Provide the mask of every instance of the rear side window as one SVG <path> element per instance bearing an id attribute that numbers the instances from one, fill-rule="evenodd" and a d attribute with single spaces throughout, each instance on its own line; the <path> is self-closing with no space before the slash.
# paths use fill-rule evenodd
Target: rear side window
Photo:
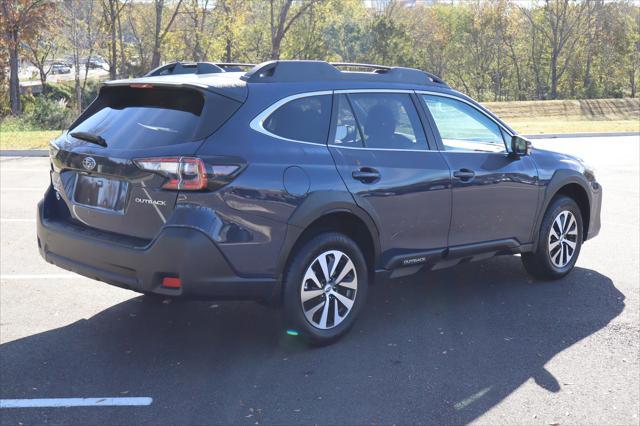
<path id="1" fill-rule="evenodd" d="M 193 141 L 207 136 L 212 133 L 233 114 L 240 104 L 230 99 L 214 94 L 208 95 L 206 99 L 199 91 L 189 89 L 112 87 L 103 89 L 98 98 L 88 111 L 90 115 L 74 127 L 71 132 L 87 132 L 101 136 L 105 139 L 108 147 L 115 149 L 136 149 L 165 146 Z"/>
<path id="2" fill-rule="evenodd" d="M 402 150 L 407 149 L 427 149 L 427 143 L 423 128 L 414 104 L 409 94 L 401 93 L 355 93 L 347 95 L 354 112 L 356 120 L 361 130 L 365 147 Z"/>
<path id="3" fill-rule="evenodd" d="M 295 99 L 283 105 L 275 111 L 264 121 L 263 126 L 265 130 L 275 135 L 289 140 L 309 142 L 321 144 L 325 143 L 327 139 L 330 124 L 331 108 L 331 95 L 318 95 Z"/>

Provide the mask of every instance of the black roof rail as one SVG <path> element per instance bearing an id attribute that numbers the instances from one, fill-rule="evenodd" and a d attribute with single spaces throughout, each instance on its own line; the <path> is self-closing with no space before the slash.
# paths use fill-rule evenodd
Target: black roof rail
<path id="1" fill-rule="evenodd" d="M 232 62 L 228 63 L 224 62 L 217 62 L 214 64 L 222 68 L 226 71 L 229 72 L 236 71 L 240 71 L 244 68 L 251 68 L 255 67 L 256 64 L 250 63 L 236 63 Z"/>
<path id="2" fill-rule="evenodd" d="M 188 62 L 176 61 L 158 67 L 150 71 L 144 77 L 182 74 L 204 74 L 225 72 L 224 68 L 214 63 L 208 62 Z"/>
<path id="3" fill-rule="evenodd" d="M 284 82 L 338 81 L 387 82 L 422 84 L 436 84 L 448 86 L 443 80 L 433 74 L 418 69 L 368 64 L 315 61 L 282 60 L 265 62 L 257 65 L 241 77 L 245 81 L 253 83 Z M 364 68 L 373 69 L 373 72 L 342 72 L 337 67 Z"/>
<path id="4" fill-rule="evenodd" d="M 383 65 L 363 63 L 336 62 L 331 62 L 329 63 L 335 67 L 358 68 L 373 69 L 375 73 L 381 73 L 389 71 L 395 69 L 392 67 Z M 429 72 L 413 68 L 405 68 L 406 69 L 415 70 L 421 72 L 425 74 L 435 83 L 439 84 L 448 85 L 445 81 L 436 75 Z M 394 67 L 396 68 L 403 68 L 405 67 Z"/>
<path id="5" fill-rule="evenodd" d="M 328 62 L 333 66 L 339 68 L 341 67 L 367 69 L 373 69 L 374 72 L 379 71 L 389 70 L 393 67 L 382 65 L 364 63 L 360 63 L 338 62 Z"/>

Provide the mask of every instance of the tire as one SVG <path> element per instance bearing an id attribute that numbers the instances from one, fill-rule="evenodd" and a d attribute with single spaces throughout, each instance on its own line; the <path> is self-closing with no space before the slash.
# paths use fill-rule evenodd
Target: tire
<path id="1" fill-rule="evenodd" d="M 293 256 L 286 270 L 284 281 L 283 310 L 285 323 L 289 330 L 293 330 L 314 345 L 325 345 L 333 342 L 342 336 L 352 327 L 366 300 L 368 285 L 368 271 L 365 259 L 358 245 L 345 235 L 335 232 L 327 232 L 316 236 L 304 244 Z M 327 281 L 324 271 L 323 262 L 330 279 Z"/>
<path id="2" fill-rule="evenodd" d="M 521 257 L 526 271 L 533 276 L 540 279 L 553 280 L 560 279 L 569 273 L 574 267 L 580 253 L 583 237 L 583 222 L 580 209 L 574 200 L 565 196 L 557 196 L 550 204 L 546 211 L 541 224 L 537 246 L 534 253 L 524 253 Z"/>

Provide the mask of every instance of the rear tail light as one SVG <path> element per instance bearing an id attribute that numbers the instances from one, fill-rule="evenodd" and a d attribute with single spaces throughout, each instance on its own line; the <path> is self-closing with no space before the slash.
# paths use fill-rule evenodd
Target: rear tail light
<path id="1" fill-rule="evenodd" d="M 194 191 L 206 189 L 213 189 L 229 182 L 234 174 L 241 166 L 233 164 L 232 165 L 222 164 L 218 165 L 212 164 L 206 164 L 202 159 L 194 157 L 163 157 L 157 158 L 136 159 L 134 162 L 140 169 L 158 174 L 164 176 L 167 180 L 162 187 L 163 189 L 176 190 L 187 190 Z"/>

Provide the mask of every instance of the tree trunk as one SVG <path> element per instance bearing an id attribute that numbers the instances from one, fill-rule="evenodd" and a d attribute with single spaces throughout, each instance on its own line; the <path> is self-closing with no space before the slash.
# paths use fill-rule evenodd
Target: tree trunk
<path id="1" fill-rule="evenodd" d="M 229 38 L 226 39 L 226 43 L 225 54 L 226 62 L 232 62 L 232 54 L 231 56 L 232 50 L 232 40 Z"/>
<path id="2" fill-rule="evenodd" d="M 82 92 L 80 82 L 80 64 L 79 51 L 77 47 L 74 47 L 74 52 L 73 56 L 74 62 L 74 83 L 76 102 L 76 109 L 79 114 L 82 110 Z"/>
<path id="3" fill-rule="evenodd" d="M 15 34 L 10 34 L 13 40 L 10 44 L 10 48 L 9 50 L 10 56 L 9 60 L 10 64 L 10 101 L 12 114 L 16 115 L 21 112 L 19 78 L 18 74 L 19 70 L 19 63 L 18 40 Z"/>
<path id="4" fill-rule="evenodd" d="M 590 89 L 591 85 L 591 69 L 592 59 L 591 52 L 589 52 L 586 63 L 585 68 L 585 74 L 584 78 L 583 85 L 587 93 L 586 92 L 587 97 L 590 97 L 591 91 Z"/>
<path id="5" fill-rule="evenodd" d="M 280 51 L 281 39 L 277 37 L 273 39 L 272 44 L 272 51 L 271 49 L 270 59 L 275 60 L 279 60 L 280 58 Z"/>
<path id="6" fill-rule="evenodd" d="M 46 84 L 47 78 L 47 73 L 45 72 L 43 67 L 39 67 L 38 70 L 42 88 L 42 93 L 45 94 L 48 92 Z"/>
<path id="7" fill-rule="evenodd" d="M 557 55 L 554 51 L 552 54 L 550 65 L 551 82 L 551 86 L 550 99 L 557 99 L 557 87 L 558 83 L 557 68 Z"/>
<path id="8" fill-rule="evenodd" d="M 121 23 L 120 12 L 117 17 L 118 31 L 118 35 L 120 54 L 120 68 L 119 73 L 121 78 L 126 76 L 126 60 L 123 35 Z"/>
<path id="9" fill-rule="evenodd" d="M 109 0 L 109 12 L 110 40 L 109 53 L 110 57 L 109 64 L 109 75 L 111 80 L 116 79 L 117 73 L 117 43 L 116 20 L 116 5 L 114 0 Z"/>
<path id="10" fill-rule="evenodd" d="M 157 68 L 160 64 L 160 46 L 161 40 L 160 40 L 162 28 L 162 16 L 164 5 L 164 0 L 156 0 L 155 6 L 156 12 L 156 17 L 154 37 L 154 44 L 152 54 L 151 69 Z"/>

